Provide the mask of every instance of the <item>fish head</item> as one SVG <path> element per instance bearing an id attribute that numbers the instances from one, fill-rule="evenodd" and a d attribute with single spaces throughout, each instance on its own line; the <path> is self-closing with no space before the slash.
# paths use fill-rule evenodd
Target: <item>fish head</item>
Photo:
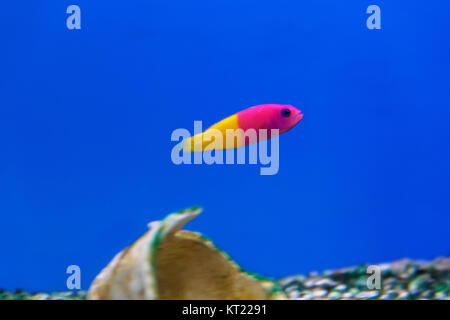
<path id="1" fill-rule="evenodd" d="M 291 105 L 273 104 L 275 105 L 270 105 L 271 113 L 271 127 L 275 129 L 279 129 L 281 134 L 289 130 L 299 123 L 303 116 L 302 112 L 298 109 Z"/>

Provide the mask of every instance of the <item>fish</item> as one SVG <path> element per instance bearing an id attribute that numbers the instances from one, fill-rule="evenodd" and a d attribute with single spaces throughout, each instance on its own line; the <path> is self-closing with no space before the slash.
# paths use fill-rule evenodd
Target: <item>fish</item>
<path id="1" fill-rule="evenodd" d="M 291 105 L 273 104 L 262 104 L 245 109 L 230 116 L 214 124 L 204 131 L 193 136 L 183 140 L 183 150 L 186 152 L 199 152 L 209 150 L 214 139 L 214 150 L 225 149 L 234 149 L 268 139 L 288 131 L 298 124 L 303 117 L 303 113 L 298 109 Z M 216 141 L 220 135 L 221 141 Z"/>

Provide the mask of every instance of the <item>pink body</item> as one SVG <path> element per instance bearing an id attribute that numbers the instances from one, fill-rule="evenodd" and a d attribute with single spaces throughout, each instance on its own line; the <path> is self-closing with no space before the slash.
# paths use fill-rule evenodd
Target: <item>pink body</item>
<path id="1" fill-rule="evenodd" d="M 285 133 L 297 124 L 303 117 L 301 111 L 290 105 L 270 104 L 265 104 L 263 105 L 258 105 L 244 110 L 237 113 L 239 128 L 244 130 L 251 129 L 255 129 L 258 133 L 258 141 L 260 141 L 259 136 L 259 129 L 268 129 L 268 138 L 271 137 L 270 129 L 279 129 L 279 133 Z"/>

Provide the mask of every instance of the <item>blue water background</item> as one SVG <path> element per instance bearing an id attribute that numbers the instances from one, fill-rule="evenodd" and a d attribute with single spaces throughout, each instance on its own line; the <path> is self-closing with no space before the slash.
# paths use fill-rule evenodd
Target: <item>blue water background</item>
<path id="1" fill-rule="evenodd" d="M 196 204 L 204 206 L 205 212 L 186 227 L 209 236 L 247 270 L 274 277 L 370 262 L 377 263 L 406 257 L 426 259 L 450 253 L 450 1 L 359 1 L 168 0 L 78 1 L 5 1 L 0 12 L 0 216 L 0 287 L 12 290 L 65 290 L 67 265 L 80 265 L 82 273 L 82 288 L 87 289 L 93 278 L 117 252 L 146 230 L 146 224 L 176 210 Z M 280 170 L 276 176 L 260 176 L 258 165 L 175 166 L 170 159 L 172 131 L 177 128 L 193 129 L 193 120 L 203 120 L 206 126 L 246 107 L 265 103 L 293 104 L 304 112 L 305 117 L 297 127 L 280 137 Z M 66 7 L 72 3 L 81 6 L 82 30 L 66 29 Z M 366 8 L 373 3 L 381 6 L 381 30 L 366 29 Z"/>

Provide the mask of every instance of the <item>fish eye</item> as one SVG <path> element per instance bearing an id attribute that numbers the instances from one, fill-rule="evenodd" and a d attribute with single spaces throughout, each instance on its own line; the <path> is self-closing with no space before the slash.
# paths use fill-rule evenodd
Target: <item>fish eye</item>
<path id="1" fill-rule="evenodd" d="M 286 108 L 287 109 L 282 109 L 281 111 L 281 115 L 284 117 L 289 117 L 291 114 L 291 110 L 290 110 Z"/>

